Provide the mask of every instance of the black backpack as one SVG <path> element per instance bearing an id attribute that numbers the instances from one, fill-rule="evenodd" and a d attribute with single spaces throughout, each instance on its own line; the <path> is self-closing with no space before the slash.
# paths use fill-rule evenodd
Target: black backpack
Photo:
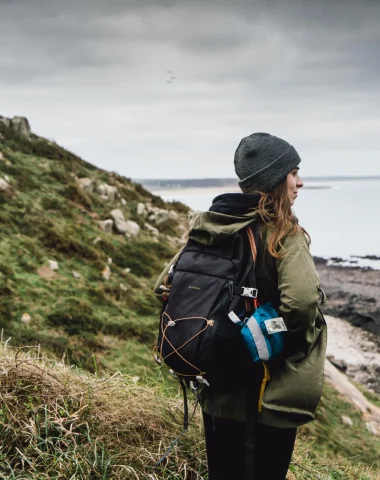
<path id="1" fill-rule="evenodd" d="M 251 314 L 257 306 L 257 293 L 255 271 L 255 265 L 259 235 L 259 222 L 254 222 L 251 226 L 243 229 L 215 244 L 207 246 L 189 238 L 176 263 L 172 266 L 161 287 L 165 297 L 160 317 L 158 343 L 155 349 L 155 360 L 160 365 L 164 361 L 181 385 L 184 399 L 184 425 L 183 430 L 157 462 L 156 467 L 164 461 L 180 438 L 188 429 L 189 420 L 186 387 L 190 387 L 197 395 L 193 416 L 198 402 L 198 385 L 203 384 L 214 387 L 219 390 L 230 389 L 247 379 L 252 371 L 253 363 L 238 327 L 230 317 L 235 315 L 245 318 Z"/>
<path id="2" fill-rule="evenodd" d="M 259 223 L 255 222 L 249 227 L 241 230 L 219 243 L 208 246 L 199 243 L 192 239 L 188 240 L 176 263 L 170 270 L 161 288 L 166 294 L 160 320 L 156 359 L 159 364 L 162 360 L 178 378 L 185 381 L 187 385 L 201 383 L 214 386 L 220 390 L 231 387 L 244 380 L 252 363 L 248 350 L 243 341 L 240 330 L 230 318 L 231 312 L 243 318 L 255 310 L 257 294 L 255 272 L 255 264 L 259 233 Z"/>

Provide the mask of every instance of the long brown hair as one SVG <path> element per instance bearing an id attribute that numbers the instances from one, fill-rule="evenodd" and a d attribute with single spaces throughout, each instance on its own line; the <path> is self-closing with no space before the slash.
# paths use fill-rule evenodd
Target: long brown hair
<path id="1" fill-rule="evenodd" d="M 279 253 L 286 236 L 295 234 L 301 231 L 306 237 L 310 245 L 311 238 L 305 229 L 299 225 L 297 217 L 293 214 L 288 195 L 287 179 L 286 178 L 270 192 L 259 192 L 261 196 L 257 210 L 260 215 L 262 220 L 265 224 L 273 226 L 274 228 L 268 239 L 268 250 L 271 255 L 276 258 L 282 258 L 284 254 Z"/>

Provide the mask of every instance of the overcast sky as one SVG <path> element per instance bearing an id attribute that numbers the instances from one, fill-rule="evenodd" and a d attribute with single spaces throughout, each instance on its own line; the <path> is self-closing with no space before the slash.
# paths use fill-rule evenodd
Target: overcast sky
<path id="1" fill-rule="evenodd" d="M 0 0 L 0 116 L 24 115 L 28 118 L 35 133 L 54 140 L 100 167 L 134 178 L 233 177 L 233 154 L 241 138 L 256 131 L 269 132 L 285 139 L 296 147 L 302 159 L 301 170 L 304 175 L 380 175 L 380 1 L 326 0 L 306 1 L 202 0 Z"/>

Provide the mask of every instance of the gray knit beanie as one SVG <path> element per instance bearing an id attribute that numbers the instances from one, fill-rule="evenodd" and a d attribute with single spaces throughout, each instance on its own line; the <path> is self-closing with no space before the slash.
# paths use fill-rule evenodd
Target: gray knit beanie
<path id="1" fill-rule="evenodd" d="M 285 178 L 293 169 L 297 167 L 301 160 L 295 148 L 285 141 L 275 136 L 265 133 L 254 133 L 242 139 L 235 153 L 234 161 L 235 171 L 240 180 L 239 185 L 243 191 L 260 191 L 265 192 L 269 191 Z"/>

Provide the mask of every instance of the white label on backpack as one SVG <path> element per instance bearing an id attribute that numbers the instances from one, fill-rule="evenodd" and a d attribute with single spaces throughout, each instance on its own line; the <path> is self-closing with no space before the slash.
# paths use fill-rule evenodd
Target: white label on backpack
<path id="1" fill-rule="evenodd" d="M 235 324 L 239 324 L 241 321 L 239 317 L 232 311 L 228 314 L 228 315 L 231 321 L 232 320 Z"/>
<path id="2" fill-rule="evenodd" d="M 271 334 L 280 332 L 287 331 L 287 328 L 284 321 L 282 317 L 266 320 L 264 321 L 268 334 Z"/>

